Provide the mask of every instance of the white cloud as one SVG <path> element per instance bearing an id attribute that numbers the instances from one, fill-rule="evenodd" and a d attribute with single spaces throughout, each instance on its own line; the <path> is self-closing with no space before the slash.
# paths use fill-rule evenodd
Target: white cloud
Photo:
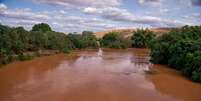
<path id="1" fill-rule="evenodd" d="M 126 21 L 131 20 L 135 17 L 125 9 L 115 8 L 117 7 L 112 7 L 98 8 L 88 7 L 84 9 L 83 12 L 87 14 L 93 14 L 103 17 L 103 18 L 112 20 L 117 21 L 117 20 L 122 21 Z"/>
<path id="2" fill-rule="evenodd" d="M 162 27 L 160 26 L 168 27 L 172 27 L 184 25 L 186 24 L 179 21 L 174 20 L 170 20 L 164 19 L 158 17 L 150 16 L 138 16 L 133 14 L 129 12 L 125 9 L 121 9 L 114 7 L 102 8 L 98 8 L 88 7 L 84 9 L 83 12 L 89 14 L 93 14 L 99 16 L 100 16 L 105 19 L 108 19 L 114 21 L 128 23 L 138 24 L 142 24 L 149 25 L 153 27 Z"/>
<path id="3" fill-rule="evenodd" d="M 74 13 L 69 14 L 67 10 L 66 9 L 49 11 L 33 11 L 29 8 L 19 9 L 11 9 L 7 8 L 7 6 L 3 4 L 0 4 L 0 17 L 6 18 L 0 22 L 5 24 L 17 26 L 19 25 L 23 25 L 25 27 L 30 29 L 31 25 L 42 22 L 50 24 L 53 28 L 53 29 L 57 31 L 68 32 L 78 31 L 79 32 L 85 30 L 89 30 L 98 31 L 106 29 L 116 28 L 120 28 L 147 27 L 175 27 L 184 25 L 190 23 L 187 23 L 172 19 L 166 19 L 159 16 L 154 15 L 150 16 L 151 14 L 149 16 L 143 15 L 138 15 L 130 12 L 126 9 L 120 7 L 119 5 L 121 5 L 121 0 L 41 0 L 36 2 L 41 3 L 42 3 L 60 6 L 70 7 L 74 6 L 76 11 L 75 15 Z M 160 0 L 138 0 L 143 4 L 147 3 L 145 2 L 154 3 L 158 3 L 162 1 Z M 80 14 L 84 13 L 87 15 L 81 17 L 77 16 L 77 10 Z M 161 9 L 161 12 L 165 12 L 163 13 L 169 12 L 169 9 Z"/>
<path id="4" fill-rule="evenodd" d="M 84 8 L 83 12 L 86 13 L 91 13 L 89 14 L 98 13 L 102 13 L 102 11 L 92 7 L 86 7 L 88 8 Z"/>
<path id="5" fill-rule="evenodd" d="M 156 6 L 160 5 L 162 0 L 138 0 L 139 4 L 143 5 L 147 5 Z"/>
<path id="6" fill-rule="evenodd" d="M 32 12 L 30 8 L 26 8 L 24 9 L 19 9 L 11 10 L 7 9 L 2 12 L 0 12 L 1 16 L 7 17 L 10 18 L 26 19 L 32 20 L 36 19 L 40 19 L 45 20 L 50 19 L 50 16 L 47 15 L 41 12 L 36 12 L 38 13 Z"/>
<path id="7" fill-rule="evenodd" d="M 191 20 L 192 21 L 193 20 L 199 22 L 201 21 L 201 13 L 192 13 L 194 14 L 185 15 L 181 17 L 184 18 L 186 20 Z"/>
<path id="8" fill-rule="evenodd" d="M 113 28 L 119 28 L 132 27 L 138 25 L 156 27 L 167 26 L 167 27 L 171 26 L 172 27 L 180 25 L 184 25 L 181 22 L 173 20 L 168 20 L 156 17 L 150 16 L 137 16 L 129 12 L 125 9 L 121 9 L 116 7 L 107 7 L 101 8 L 87 7 L 82 11 L 87 14 L 96 15 L 96 17 L 91 17 L 90 19 L 86 17 L 70 16 L 66 14 L 66 11 L 62 10 L 55 11 L 49 12 L 45 11 L 41 12 L 35 12 L 28 8 L 11 10 L 7 8 L 2 12 L 0 12 L 0 15 L 6 18 L 8 18 L 2 22 L 11 25 L 17 26 L 18 25 L 23 26 L 30 29 L 31 25 L 38 23 L 43 22 L 50 24 L 53 28 L 54 30 L 59 31 L 68 32 L 77 31 L 79 32 L 85 30 L 91 30 L 95 31 Z M 102 16 L 102 19 L 98 18 Z"/>
<path id="9" fill-rule="evenodd" d="M 201 13 L 193 13 L 192 15 L 193 17 L 201 19 Z"/>
<path id="10" fill-rule="evenodd" d="M 89 19 L 84 17 L 72 16 L 66 15 L 66 12 L 62 10 L 49 12 L 44 11 L 42 12 L 35 12 L 30 9 L 26 8 L 24 9 L 16 9 L 14 10 L 6 9 L 5 8 L 3 12 L 0 12 L 0 16 L 1 18 L 0 22 L 7 25 L 14 26 L 23 26 L 27 29 L 31 29 L 32 25 L 43 22 L 46 23 L 50 24 L 53 28 L 53 29 L 57 31 L 68 32 L 76 31 L 79 32 L 85 30 L 94 30 L 92 31 L 103 30 L 108 28 L 112 28 L 110 27 L 114 25 L 108 22 L 110 21 L 108 21 L 96 18 L 91 18 Z"/>
<path id="11" fill-rule="evenodd" d="M 66 14 L 67 13 L 63 10 L 58 11 L 62 14 Z"/>
<path id="12" fill-rule="evenodd" d="M 76 7 L 86 7 L 90 6 L 95 7 L 102 7 L 113 6 L 117 6 L 121 5 L 121 0 L 39 0 L 41 1 L 37 0 L 31 0 L 37 3 L 43 3 L 53 5 L 63 6 L 68 7 L 73 7 L 71 6 Z"/>
<path id="13" fill-rule="evenodd" d="M 164 8 L 165 9 L 160 9 L 161 14 L 162 13 L 166 13 L 170 12 L 170 9 Z"/>
<path id="14" fill-rule="evenodd" d="M 1 4 L 0 2 L 0 12 L 4 12 L 7 8 L 8 7 L 4 4 Z"/>

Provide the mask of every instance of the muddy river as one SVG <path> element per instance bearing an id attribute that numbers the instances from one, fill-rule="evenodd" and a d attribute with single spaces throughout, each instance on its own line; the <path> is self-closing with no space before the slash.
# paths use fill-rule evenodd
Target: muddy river
<path id="1" fill-rule="evenodd" d="M 99 50 L 87 50 L 77 51 L 67 55 L 65 54 L 59 54 L 51 56 L 39 57 L 29 61 L 19 62 L 15 62 L 5 66 L 0 69 L 0 101 L 201 101 L 201 84 L 192 82 L 183 76 L 178 72 L 161 65 L 154 65 L 149 62 L 148 50 L 144 49 L 129 49 L 123 50 L 105 49 Z M 153 68 L 156 73 L 150 73 L 144 72 Z"/>

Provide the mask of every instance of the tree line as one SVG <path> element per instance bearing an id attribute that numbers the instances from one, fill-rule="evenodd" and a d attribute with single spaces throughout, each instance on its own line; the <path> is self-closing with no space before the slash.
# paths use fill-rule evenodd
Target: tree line
<path id="1" fill-rule="evenodd" d="M 94 48 L 98 47 L 97 42 L 97 40 L 93 32 L 89 31 L 85 31 L 81 34 L 71 33 L 67 35 L 63 33 L 53 31 L 49 25 L 44 23 L 42 23 L 34 25 L 30 31 L 25 30 L 23 27 L 11 27 L 0 24 L 0 64 L 6 64 L 14 60 L 26 60 L 38 55 L 41 55 L 41 50 L 57 50 L 58 52 L 62 52 L 67 53 L 71 51 L 76 49 L 89 48 Z M 27 54 L 25 53 L 30 53 L 31 52 L 34 54 Z"/>
<path id="2" fill-rule="evenodd" d="M 23 27 L 11 27 L 0 24 L 0 64 L 6 64 L 11 62 L 15 60 L 25 60 L 33 58 L 35 56 L 39 56 L 43 54 L 43 53 L 39 51 L 46 50 L 56 50 L 59 52 L 69 53 L 71 51 L 77 49 L 91 48 L 95 48 L 99 47 L 99 45 L 97 41 L 99 41 L 101 47 L 112 48 L 128 48 L 133 47 L 140 48 L 148 46 L 149 42 L 150 41 L 155 37 L 153 32 L 149 31 L 148 29 L 144 30 L 138 30 L 134 33 L 132 37 L 124 37 L 123 33 L 115 32 L 110 32 L 100 39 L 97 39 L 95 35 L 92 31 L 84 31 L 80 34 L 76 33 L 77 32 L 65 34 L 60 32 L 53 31 L 49 25 L 45 23 L 41 23 L 39 24 L 34 25 L 30 31 L 25 30 Z M 28 53 L 33 53 L 31 54 L 26 54 Z"/>
<path id="3" fill-rule="evenodd" d="M 100 39 L 100 42 L 102 47 L 113 48 L 119 48 L 117 49 L 126 48 L 146 48 L 150 46 L 152 44 L 150 44 L 156 37 L 156 35 L 151 31 L 147 29 L 136 29 L 138 30 L 134 31 L 131 37 L 126 37 L 125 38 L 124 33 L 114 32 L 109 32 L 108 34 L 104 35 L 102 39 Z"/>

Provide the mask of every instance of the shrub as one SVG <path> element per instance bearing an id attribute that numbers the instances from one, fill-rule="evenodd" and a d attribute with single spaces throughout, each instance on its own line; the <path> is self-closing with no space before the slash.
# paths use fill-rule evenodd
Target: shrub
<path id="1" fill-rule="evenodd" d="M 182 71 L 182 73 L 196 82 L 201 82 L 201 26 L 185 26 L 181 28 L 173 30 L 172 31 L 157 38 L 154 43 L 151 47 L 151 61 L 155 63 L 166 64 L 167 64 L 171 67 L 176 69 Z"/>
<path id="2" fill-rule="evenodd" d="M 131 36 L 132 43 L 132 47 L 139 48 L 146 48 L 152 44 L 149 43 L 154 40 L 155 36 L 152 31 L 151 31 L 147 29 L 146 30 L 140 29 L 136 30 L 138 31 L 134 31 L 132 38 Z"/>
<path id="3" fill-rule="evenodd" d="M 23 61 L 28 60 L 34 59 L 33 58 L 33 56 L 27 55 L 18 55 L 17 60 Z"/>
<path id="4" fill-rule="evenodd" d="M 111 32 L 105 35 L 104 36 L 100 41 L 100 43 L 102 47 L 115 48 L 121 49 L 122 48 L 126 48 L 130 47 L 130 43 L 129 38 L 126 38 L 121 34 L 117 32 Z"/>
<path id="5" fill-rule="evenodd" d="M 88 31 L 84 31 L 83 34 L 71 33 L 67 35 L 69 36 L 67 36 L 72 43 L 74 44 L 75 48 L 79 49 L 88 48 L 97 48 L 98 46 L 97 40 L 96 37 L 93 32 Z"/>

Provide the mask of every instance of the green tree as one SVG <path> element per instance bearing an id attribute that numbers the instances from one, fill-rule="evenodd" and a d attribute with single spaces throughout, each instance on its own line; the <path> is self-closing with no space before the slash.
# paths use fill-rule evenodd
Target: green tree
<path id="1" fill-rule="evenodd" d="M 34 25 L 33 29 L 30 32 L 25 30 L 23 27 L 19 27 L 13 28 L 6 26 L 0 24 L 0 63 L 5 64 L 10 62 L 13 60 L 17 59 L 22 60 L 30 59 L 33 57 L 31 56 L 26 56 L 25 54 L 30 51 L 32 52 L 36 52 L 36 54 L 38 50 L 59 50 L 60 52 L 64 52 L 68 53 L 71 50 L 75 48 L 74 44 L 71 41 L 68 36 L 63 33 L 55 32 L 56 31 L 51 31 L 51 28 L 46 24 L 42 23 L 40 24 Z"/>
<path id="2" fill-rule="evenodd" d="M 97 41 L 96 37 L 93 32 L 87 31 L 85 31 L 81 34 L 73 33 L 69 33 L 68 36 L 69 40 L 74 44 L 76 48 L 80 49 L 85 48 L 97 48 L 98 44 L 97 46 Z"/>
<path id="3" fill-rule="evenodd" d="M 88 47 L 91 48 L 97 48 L 98 46 L 96 37 L 93 32 L 89 31 L 83 31 L 82 34 L 82 40 L 84 48 Z"/>
<path id="4" fill-rule="evenodd" d="M 31 31 L 36 31 L 43 32 L 52 31 L 50 26 L 48 24 L 44 23 L 39 23 L 41 24 L 37 24 L 33 26 Z"/>
<path id="5" fill-rule="evenodd" d="M 153 32 L 147 29 L 145 30 L 141 29 L 137 29 L 137 31 L 134 31 L 134 33 L 132 37 L 131 36 L 132 43 L 132 47 L 139 48 L 145 48 L 149 46 L 150 46 L 151 41 L 154 40 L 155 36 Z"/>
<path id="6" fill-rule="evenodd" d="M 121 33 L 115 32 L 109 32 L 108 34 L 104 35 L 100 42 L 102 47 L 115 48 L 126 48 L 130 47 L 130 45 L 129 41 L 130 43 L 129 39 L 124 37 Z"/>
<path id="7" fill-rule="evenodd" d="M 194 81 L 199 82 L 201 82 L 201 26 L 183 26 L 185 27 L 175 29 L 166 34 L 163 35 L 157 38 L 151 47 L 151 61 L 155 63 L 167 64 L 171 67 L 181 71 L 184 74 L 190 78 Z"/>

